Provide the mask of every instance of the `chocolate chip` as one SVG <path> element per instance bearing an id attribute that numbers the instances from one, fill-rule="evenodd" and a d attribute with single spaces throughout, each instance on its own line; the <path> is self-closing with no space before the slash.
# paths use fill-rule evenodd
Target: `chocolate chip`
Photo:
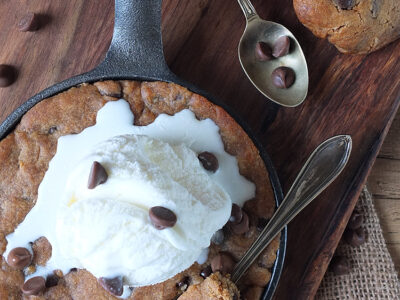
<path id="1" fill-rule="evenodd" d="M 204 279 L 211 275 L 212 271 L 212 269 L 210 265 L 201 270 L 200 274 Z"/>
<path id="2" fill-rule="evenodd" d="M 78 269 L 76 268 L 72 268 L 71 267 L 70 272 L 77 272 Z"/>
<path id="3" fill-rule="evenodd" d="M 269 221 L 269 219 L 263 217 L 259 217 L 261 218 L 258 218 L 256 227 L 258 231 L 262 231 L 268 223 Z"/>
<path id="4" fill-rule="evenodd" d="M 353 8 L 356 4 L 356 0 L 335 0 L 336 4 L 338 5 L 340 9 L 345 10 L 349 10 Z"/>
<path id="5" fill-rule="evenodd" d="M 243 215 L 241 207 L 234 203 L 232 206 L 231 215 L 229 219 L 230 222 L 236 224 L 240 223 L 242 221 Z"/>
<path id="6" fill-rule="evenodd" d="M 235 264 L 234 260 L 232 258 L 229 254 L 225 253 L 220 253 L 214 257 L 211 261 L 211 267 L 213 272 L 217 272 L 218 271 L 222 273 L 223 274 L 230 273 L 233 271 Z"/>
<path id="7" fill-rule="evenodd" d="M 56 275 L 54 274 L 50 274 L 52 275 L 47 276 L 45 284 L 46 288 L 48 288 L 52 287 L 57 286 L 58 283 L 60 278 Z"/>
<path id="8" fill-rule="evenodd" d="M 106 278 L 102 277 L 98 280 L 101 286 L 107 291 L 111 294 L 117 296 L 121 296 L 123 293 L 123 285 L 122 276 L 118 276 L 114 278 Z"/>
<path id="9" fill-rule="evenodd" d="M 256 45 L 255 51 L 255 55 L 258 60 L 263 61 L 267 61 L 273 59 L 272 53 L 272 49 L 271 48 L 267 43 L 263 42 L 258 42 Z"/>
<path id="10" fill-rule="evenodd" d="M 49 134 L 53 134 L 56 130 L 57 132 L 57 127 L 55 126 L 53 126 L 49 128 L 48 133 Z"/>
<path id="11" fill-rule="evenodd" d="M 349 264 L 346 258 L 342 256 L 334 256 L 332 259 L 332 260 L 329 267 L 336 275 L 343 275 L 348 274 L 350 270 L 349 265 Z"/>
<path id="12" fill-rule="evenodd" d="M 366 233 L 363 228 L 358 228 L 354 230 L 348 228 L 348 229 L 345 230 L 344 237 L 345 241 L 350 245 L 354 247 L 357 247 L 365 243 L 366 239 Z"/>
<path id="13" fill-rule="evenodd" d="M 23 32 L 32 31 L 34 31 L 38 29 L 39 27 L 39 19 L 37 14 L 29 12 L 30 13 L 25 14 L 20 20 L 18 24 L 18 29 Z"/>
<path id="14" fill-rule="evenodd" d="M 5 87 L 9 86 L 14 82 L 16 78 L 17 72 L 13 66 L 2 64 L 0 66 L 0 87 Z"/>
<path id="15" fill-rule="evenodd" d="M 108 175 L 105 169 L 99 162 L 95 161 L 94 161 L 92 165 L 89 177 L 88 183 L 88 187 L 89 189 L 93 189 L 100 184 L 102 184 L 106 182 L 108 177 Z"/>
<path id="16" fill-rule="evenodd" d="M 22 247 L 18 247 L 11 250 L 8 255 L 7 260 L 8 265 L 16 269 L 20 269 L 21 270 L 30 265 L 32 261 L 32 255 L 29 251 L 28 249 Z"/>
<path id="17" fill-rule="evenodd" d="M 214 154 L 213 154 L 209 152 L 203 152 L 198 155 L 198 158 L 202 164 L 204 168 L 205 169 L 212 172 L 217 172 L 215 171 L 219 168 L 219 164 L 217 159 Z"/>
<path id="18" fill-rule="evenodd" d="M 41 293 L 45 288 L 45 280 L 43 277 L 37 276 L 38 277 L 34 277 L 26 281 L 23 285 L 21 289 L 24 294 L 27 295 L 37 295 Z"/>
<path id="19" fill-rule="evenodd" d="M 289 88 L 293 83 L 295 79 L 295 75 L 293 70 L 291 68 L 285 67 L 277 67 L 272 73 L 271 77 L 274 85 L 279 88 Z"/>
<path id="20" fill-rule="evenodd" d="M 351 216 L 349 221 L 347 227 L 354 230 L 360 228 L 363 222 L 363 217 L 358 211 L 354 211 Z"/>
<path id="21" fill-rule="evenodd" d="M 273 47 L 273 51 L 272 55 L 277 58 L 280 57 L 287 55 L 289 53 L 290 45 L 290 40 L 288 36 L 280 36 L 275 42 Z"/>
<path id="22" fill-rule="evenodd" d="M 236 224 L 232 223 L 230 223 L 230 227 L 233 233 L 237 234 L 238 235 L 246 233 L 249 229 L 249 219 L 248 215 L 244 212 L 243 213 L 243 217 L 240 223 Z"/>
<path id="23" fill-rule="evenodd" d="M 183 279 L 176 284 L 176 287 L 183 292 L 186 291 L 189 286 L 191 281 L 190 277 L 186 276 Z"/>
<path id="24" fill-rule="evenodd" d="M 224 233 L 222 229 L 221 229 L 217 231 L 216 231 L 212 237 L 211 240 L 211 242 L 217 245 L 221 245 L 224 241 Z"/>
<path id="25" fill-rule="evenodd" d="M 173 212 L 167 208 L 159 206 L 156 206 L 149 209 L 149 216 L 151 221 L 156 228 L 160 230 L 170 227 L 172 227 L 176 224 L 177 218 L 174 212 Z"/>

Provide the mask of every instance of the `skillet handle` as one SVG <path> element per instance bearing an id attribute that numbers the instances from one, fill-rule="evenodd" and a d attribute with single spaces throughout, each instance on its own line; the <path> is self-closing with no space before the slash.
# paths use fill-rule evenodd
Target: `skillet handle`
<path id="1" fill-rule="evenodd" d="M 176 76 L 170 71 L 165 61 L 162 44 L 161 29 L 161 6 L 162 0 L 115 0 L 115 20 L 113 36 L 109 49 L 103 62 L 90 72 L 98 78 L 129 78 L 140 77 L 150 79 L 172 81 Z"/>

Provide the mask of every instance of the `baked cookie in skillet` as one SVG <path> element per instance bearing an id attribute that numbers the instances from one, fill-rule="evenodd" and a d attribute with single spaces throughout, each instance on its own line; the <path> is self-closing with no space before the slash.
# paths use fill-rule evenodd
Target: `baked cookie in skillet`
<path id="1" fill-rule="evenodd" d="M 257 148 L 239 125 L 222 108 L 176 84 L 161 82 L 105 81 L 92 84 L 84 84 L 42 101 L 25 114 L 13 132 L 0 142 L 0 252 L 4 253 L 7 243 L 5 237 L 14 231 L 36 203 L 39 186 L 57 149 L 57 141 L 60 136 L 79 133 L 84 129 L 95 124 L 97 112 L 109 101 L 114 101 L 122 98 L 127 101 L 134 115 L 135 125 L 143 126 L 152 123 L 159 114 L 173 115 L 184 109 L 193 111 L 197 119 L 212 119 L 219 128 L 226 152 L 236 157 L 241 174 L 256 185 L 256 194 L 254 198 L 247 201 L 240 212 L 248 218 L 239 224 L 228 222 L 211 244 L 207 262 L 201 265 L 195 263 L 188 269 L 161 283 L 134 289 L 129 299 L 176 299 L 182 295 L 182 299 L 206 298 L 210 295 L 219 295 L 220 299 L 238 299 L 240 289 L 240 297 L 244 299 L 259 299 L 271 276 L 271 269 L 275 261 L 279 242 L 279 236 L 272 242 L 250 269 L 248 273 L 236 287 L 229 279 L 229 273 L 233 265 L 226 264 L 226 256 L 233 263 L 238 261 L 258 235 L 275 210 L 275 201 L 267 170 Z M 46 287 L 34 299 L 118 299 L 103 288 L 97 279 L 86 270 L 73 268 L 66 275 L 55 269 L 54 275 L 47 278 Z M 4 257 L 0 256 L 1 263 L 0 276 L 0 299 L 20 299 L 30 297 L 20 291 L 26 276 L 33 273 L 38 266 L 44 265 L 51 256 L 52 249 L 46 237 L 32 241 L 33 259 L 32 264 L 23 271 L 10 267 Z"/>

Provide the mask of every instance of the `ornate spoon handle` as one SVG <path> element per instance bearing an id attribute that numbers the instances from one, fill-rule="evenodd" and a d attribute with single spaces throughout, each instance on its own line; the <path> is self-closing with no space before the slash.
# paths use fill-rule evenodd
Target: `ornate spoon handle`
<path id="1" fill-rule="evenodd" d="M 349 158 L 352 145 L 351 137 L 347 135 L 340 135 L 331 138 L 321 144 L 317 148 L 311 155 L 303 167 L 286 196 L 269 222 L 255 241 L 237 264 L 232 274 L 232 280 L 236 283 L 260 254 L 278 233 L 302 210 L 326 188 L 341 172 L 345 166 Z"/>

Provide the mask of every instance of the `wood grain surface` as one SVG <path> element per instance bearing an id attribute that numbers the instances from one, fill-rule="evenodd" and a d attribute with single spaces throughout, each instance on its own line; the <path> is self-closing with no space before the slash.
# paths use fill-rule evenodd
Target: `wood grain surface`
<path id="1" fill-rule="evenodd" d="M 309 97 L 302 106 L 293 109 L 283 108 L 273 104 L 256 91 L 241 70 L 237 56 L 237 45 L 246 23 L 236 1 L 194 0 L 163 0 L 163 36 L 166 59 L 172 70 L 179 76 L 195 84 L 228 104 L 245 119 L 267 149 L 277 169 L 284 191 L 287 191 L 300 168 L 315 147 L 329 137 L 339 134 L 350 134 L 353 139 L 353 152 L 346 170 L 330 187 L 290 224 L 286 262 L 275 299 L 311 299 L 315 293 L 338 242 L 400 102 L 400 43 L 396 42 L 382 50 L 367 56 L 348 56 L 338 53 L 335 48 L 325 41 L 316 38 L 297 21 L 290 0 L 261 0 L 253 1 L 261 17 L 283 24 L 293 31 L 302 45 L 309 65 L 310 77 Z M 20 0 L 4 1 L 0 2 L 1 45 L 0 62 L 15 65 L 19 71 L 19 77 L 16 83 L 7 88 L 0 89 L 0 120 L 4 119 L 9 113 L 28 98 L 44 88 L 69 77 L 89 70 L 102 60 L 111 40 L 113 20 L 113 0 L 29 1 Z M 16 22 L 27 10 L 43 14 L 44 27 L 34 33 L 21 33 L 16 30 Z"/>
<path id="2" fill-rule="evenodd" d="M 374 203 L 380 219 L 384 236 L 397 271 L 400 277 L 400 112 L 398 112 L 391 128 L 374 165 L 368 180 L 368 187 L 373 196 Z"/>

